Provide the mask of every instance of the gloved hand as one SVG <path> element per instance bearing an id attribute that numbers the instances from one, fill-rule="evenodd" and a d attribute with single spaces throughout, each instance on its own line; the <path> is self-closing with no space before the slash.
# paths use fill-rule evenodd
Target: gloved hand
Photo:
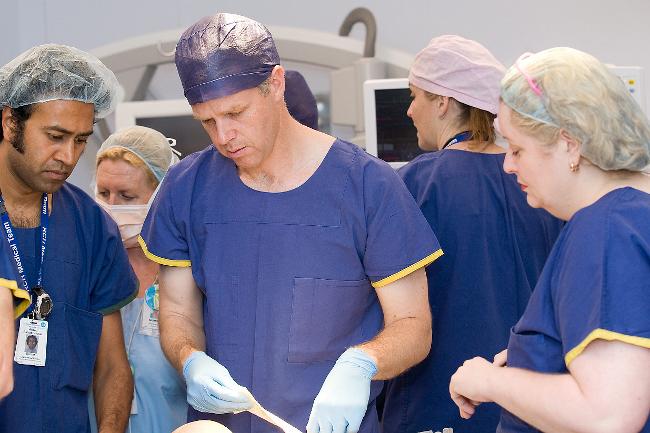
<path id="1" fill-rule="evenodd" d="M 203 352 L 194 351 L 186 360 L 183 366 L 183 373 L 187 386 L 187 401 L 192 407 L 201 412 L 220 414 L 240 412 L 249 409 L 253 406 L 251 402 L 244 393 L 245 388 L 237 384 L 230 375 L 226 368 Z"/>
<path id="2" fill-rule="evenodd" d="M 367 409 L 370 393 L 370 381 L 377 371 L 377 367 L 374 361 L 361 349 L 350 348 L 341 355 L 326 378 L 322 387 L 314 402 L 307 426 L 307 433 L 357 433 Z"/>

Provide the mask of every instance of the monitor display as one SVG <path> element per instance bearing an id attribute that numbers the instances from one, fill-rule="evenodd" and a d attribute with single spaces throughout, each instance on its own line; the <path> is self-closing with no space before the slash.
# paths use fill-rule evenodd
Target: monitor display
<path id="1" fill-rule="evenodd" d="M 418 146 L 417 131 L 412 121 L 406 114 L 411 101 L 408 79 L 391 79 L 369 80 L 364 83 L 364 108 L 366 136 L 366 151 L 389 163 L 396 168 L 402 166 L 423 152 Z"/>

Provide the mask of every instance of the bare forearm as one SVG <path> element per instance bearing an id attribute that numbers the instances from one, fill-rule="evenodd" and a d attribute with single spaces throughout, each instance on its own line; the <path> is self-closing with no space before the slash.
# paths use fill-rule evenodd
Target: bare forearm
<path id="1" fill-rule="evenodd" d="M 161 310 L 160 321 L 160 340 L 163 351 L 170 362 L 182 375 L 183 364 L 186 358 L 194 351 L 205 351 L 205 336 L 202 324 L 195 319 L 174 313 L 163 313 Z"/>
<path id="2" fill-rule="evenodd" d="M 10 290 L 4 287 L 0 287 L 0 399 L 9 394 L 13 389 L 13 358 L 14 330 L 13 299 Z"/>
<path id="3" fill-rule="evenodd" d="M 94 373 L 94 396 L 97 421 L 99 433 L 123 433 L 128 422 L 134 387 L 132 375 L 125 349 L 120 312 L 116 311 L 103 317 L 102 330 Z"/>
<path id="4" fill-rule="evenodd" d="M 94 379 L 94 397 L 98 428 L 99 433 L 123 433 L 128 423 L 134 388 L 133 379 L 128 363 L 118 363 L 120 364 L 108 367 L 102 371 L 96 373 Z"/>
<path id="5" fill-rule="evenodd" d="M 372 340 L 358 346 L 371 356 L 377 362 L 377 372 L 373 379 L 378 380 L 386 380 L 397 376 L 423 360 L 429 352 L 431 344 L 431 317 L 418 318 L 410 317 L 397 320 L 387 326 Z"/>
<path id="6" fill-rule="evenodd" d="M 497 369 L 490 378 L 493 401 L 523 420 L 543 431 L 551 431 L 559 433 L 580 433 L 584 432 L 595 433 L 616 431 L 622 433 L 615 419 L 607 409 L 589 400 L 583 393 L 574 378 L 569 374 L 544 374 L 521 369 L 505 367 Z"/>

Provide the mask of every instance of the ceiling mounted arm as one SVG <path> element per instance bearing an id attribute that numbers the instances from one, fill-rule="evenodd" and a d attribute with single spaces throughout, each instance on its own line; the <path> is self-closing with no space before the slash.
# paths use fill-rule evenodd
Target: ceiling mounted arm
<path id="1" fill-rule="evenodd" d="M 364 24 L 366 31 L 363 57 L 375 57 L 375 47 L 377 30 L 376 21 L 372 13 L 368 8 L 360 7 L 352 10 L 346 17 L 341 25 L 339 32 L 339 36 L 349 36 L 353 25 L 360 22 Z"/>

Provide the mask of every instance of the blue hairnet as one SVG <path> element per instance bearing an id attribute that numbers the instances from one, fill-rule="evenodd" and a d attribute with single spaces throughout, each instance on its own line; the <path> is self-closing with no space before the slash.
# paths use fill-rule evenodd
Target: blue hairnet
<path id="1" fill-rule="evenodd" d="M 259 85 L 270 75 L 274 67 L 281 62 L 270 32 L 260 23 L 242 16 L 224 13 L 219 13 L 213 16 L 203 18 L 186 30 L 182 35 L 177 45 L 175 55 L 175 63 L 184 89 L 184 93 L 190 105 L 233 94 Z"/>
<path id="2" fill-rule="evenodd" d="M 529 67 L 536 59 L 534 55 L 526 53 L 517 60 L 514 65 L 509 68 L 501 81 L 501 99 L 507 106 L 521 115 L 542 123 L 556 127 L 559 127 L 557 122 L 552 118 L 547 108 L 548 98 L 545 92 L 542 91 L 540 76 L 535 76 L 530 75 Z M 542 68 L 541 73 L 545 71 Z"/>
<path id="3" fill-rule="evenodd" d="M 115 76 L 100 60 L 90 54 L 75 48 L 63 45 L 46 44 L 31 48 L 0 68 L 0 105 L 15 108 L 27 105 L 55 100 L 71 100 L 94 104 L 96 118 L 103 118 L 113 110 L 118 101 L 121 89 Z"/>
<path id="4" fill-rule="evenodd" d="M 316 99 L 308 86 L 303 76 L 298 71 L 288 70 L 285 73 L 285 92 L 284 96 L 288 111 L 299 122 L 313 129 L 318 129 L 318 113 Z"/>
<path id="5" fill-rule="evenodd" d="M 120 130 L 110 135 L 101 146 L 97 154 L 98 160 L 106 150 L 116 147 L 126 149 L 140 158 L 154 175 L 158 182 L 161 182 L 171 165 L 179 160 L 173 148 L 175 144 L 175 140 L 167 138 L 161 133 L 151 128 L 140 126 L 132 126 Z"/>

